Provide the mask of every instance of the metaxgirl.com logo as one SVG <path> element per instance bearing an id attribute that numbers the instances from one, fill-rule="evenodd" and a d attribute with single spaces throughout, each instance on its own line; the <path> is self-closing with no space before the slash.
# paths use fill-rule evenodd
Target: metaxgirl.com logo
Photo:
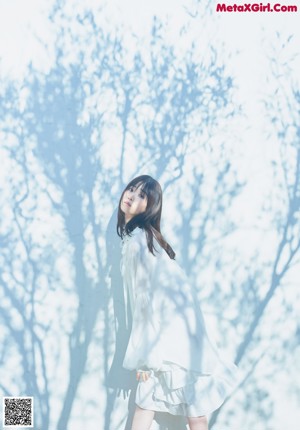
<path id="1" fill-rule="evenodd" d="M 265 4 L 261 3 L 255 3 L 233 4 L 229 5 L 224 3 L 217 3 L 216 10 L 218 12 L 297 12 L 297 5 L 284 5 L 277 3 L 272 5 L 269 3 Z"/>

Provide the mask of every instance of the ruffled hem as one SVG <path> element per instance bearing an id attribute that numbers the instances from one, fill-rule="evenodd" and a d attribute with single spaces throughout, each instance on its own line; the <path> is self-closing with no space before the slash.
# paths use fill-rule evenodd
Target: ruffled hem
<path id="1" fill-rule="evenodd" d="M 149 379 L 145 382 L 139 382 L 136 395 L 136 404 L 142 408 L 162 412 L 167 412 L 173 415 L 179 415 L 189 417 L 194 417 L 211 414 L 214 410 L 218 409 L 233 390 L 238 381 L 238 368 L 233 364 L 220 363 L 213 374 L 209 375 L 205 375 L 194 372 L 188 371 L 174 364 L 169 364 L 169 370 L 163 371 L 152 371 Z"/>

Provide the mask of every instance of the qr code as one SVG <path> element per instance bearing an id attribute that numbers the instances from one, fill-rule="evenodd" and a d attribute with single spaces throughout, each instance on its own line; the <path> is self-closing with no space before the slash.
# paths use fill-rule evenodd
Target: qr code
<path id="1" fill-rule="evenodd" d="M 3 418 L 3 427 L 33 427 L 33 397 L 4 397 L 3 400 L 4 411 Z"/>

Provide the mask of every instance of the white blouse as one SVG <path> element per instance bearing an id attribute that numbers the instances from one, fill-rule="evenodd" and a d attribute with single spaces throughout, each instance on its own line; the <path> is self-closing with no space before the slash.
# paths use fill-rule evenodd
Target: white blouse
<path id="1" fill-rule="evenodd" d="M 126 369 L 147 369 L 168 371 L 174 364 L 189 371 L 204 375 L 212 374 L 217 367 L 222 361 L 216 348 L 208 338 L 201 310 L 194 295 L 195 294 L 187 277 L 176 261 L 170 259 L 154 238 L 153 242 L 157 251 L 154 256 L 148 249 L 145 231 L 137 227 L 131 234 L 123 239 L 121 269 L 126 295 L 129 299 L 132 313 L 132 329 L 123 364 Z M 172 377 L 176 379 L 176 373 L 172 372 Z"/>

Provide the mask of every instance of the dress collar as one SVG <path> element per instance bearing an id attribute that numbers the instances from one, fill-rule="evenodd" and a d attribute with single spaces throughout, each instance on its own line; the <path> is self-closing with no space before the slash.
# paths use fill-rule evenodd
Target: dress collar
<path id="1" fill-rule="evenodd" d="M 132 236 L 133 237 L 142 231 L 143 230 L 139 227 L 137 227 L 129 234 L 124 235 L 122 239 L 122 245 L 126 243 L 131 240 Z"/>

